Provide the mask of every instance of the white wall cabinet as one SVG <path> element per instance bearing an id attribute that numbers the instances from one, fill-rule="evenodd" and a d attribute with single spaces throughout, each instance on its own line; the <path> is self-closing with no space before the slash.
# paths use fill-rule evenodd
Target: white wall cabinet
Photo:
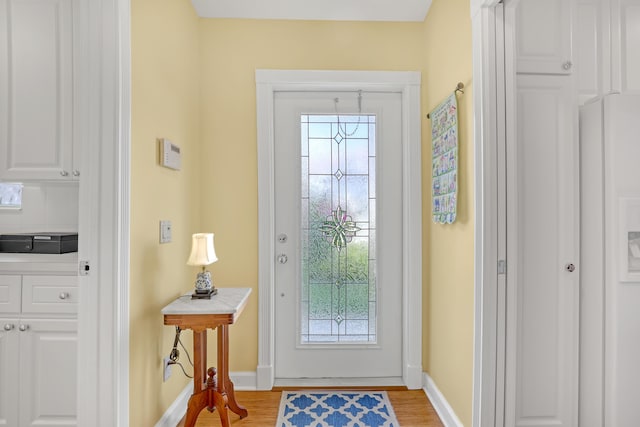
<path id="1" fill-rule="evenodd" d="M 517 58 L 516 72 L 521 73 L 544 74 L 571 74 L 573 69 L 573 62 L 571 38 L 572 37 L 571 2 L 567 0 L 515 0 L 516 10 L 516 38 L 515 43 Z"/>
<path id="2" fill-rule="evenodd" d="M 36 425 L 41 426 L 73 427 L 77 426 L 76 416 L 77 412 L 77 321 L 75 315 L 77 311 L 77 276 L 30 275 L 0 275 L 0 426 L 23 427 Z M 22 292 L 2 291 L 15 289 L 17 282 Z M 7 303 L 2 305 L 2 294 Z"/>
<path id="3" fill-rule="evenodd" d="M 80 173 L 79 160 L 79 146 L 74 110 L 77 106 L 73 98 L 78 96 L 74 86 L 77 82 L 78 69 L 74 44 L 74 30 L 76 7 L 75 0 L 0 0 L 0 180 L 77 180 Z"/>

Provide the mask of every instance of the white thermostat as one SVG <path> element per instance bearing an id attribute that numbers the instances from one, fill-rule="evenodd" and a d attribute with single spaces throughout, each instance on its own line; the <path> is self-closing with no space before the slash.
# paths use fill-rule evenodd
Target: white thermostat
<path id="1" fill-rule="evenodd" d="M 161 160 L 161 165 L 171 169 L 180 170 L 181 166 L 181 154 L 180 147 L 173 143 L 169 140 L 165 138 L 160 138 L 160 142 Z"/>

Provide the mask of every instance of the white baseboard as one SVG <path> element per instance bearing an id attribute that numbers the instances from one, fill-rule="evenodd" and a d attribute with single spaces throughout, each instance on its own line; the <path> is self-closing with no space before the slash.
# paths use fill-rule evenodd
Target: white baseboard
<path id="1" fill-rule="evenodd" d="M 247 391 L 253 391 L 257 390 L 257 376 L 255 371 L 247 371 L 243 372 L 230 372 L 230 378 L 234 385 L 234 390 Z"/>
<path id="2" fill-rule="evenodd" d="M 163 415 L 161 419 L 156 423 L 155 427 L 175 427 L 182 419 L 186 413 L 188 401 L 193 391 L 193 383 L 189 382 L 187 385 Z"/>
<path id="3" fill-rule="evenodd" d="M 295 379 L 284 378 L 275 380 L 274 385 L 276 387 L 324 387 L 328 388 L 337 387 L 374 387 L 397 386 L 402 386 L 404 383 L 401 377 L 379 377 L 377 378 L 323 378 L 313 379 L 309 378 Z"/>
<path id="4" fill-rule="evenodd" d="M 437 387 L 435 383 L 427 373 L 424 373 L 424 390 L 445 427 L 464 427 L 452 408 L 449 404 L 444 396 Z"/>

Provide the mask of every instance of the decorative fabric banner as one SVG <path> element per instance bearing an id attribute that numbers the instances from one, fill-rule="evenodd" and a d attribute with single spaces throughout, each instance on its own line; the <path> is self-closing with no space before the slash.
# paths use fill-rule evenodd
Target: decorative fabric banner
<path id="1" fill-rule="evenodd" d="M 430 113 L 432 130 L 432 214 L 434 223 L 449 224 L 455 222 L 457 211 L 457 188 L 458 148 L 458 134 L 457 101 L 455 91 Z"/>

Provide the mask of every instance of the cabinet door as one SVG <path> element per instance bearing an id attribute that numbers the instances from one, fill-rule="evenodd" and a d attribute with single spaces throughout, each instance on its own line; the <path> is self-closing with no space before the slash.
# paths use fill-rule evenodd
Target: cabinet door
<path id="1" fill-rule="evenodd" d="M 0 426 L 7 427 L 14 427 L 18 425 L 18 407 L 19 371 L 18 366 L 19 362 L 18 325 L 18 320 L 14 318 L 0 318 Z"/>
<path id="2" fill-rule="evenodd" d="M 518 75 L 516 82 L 516 129 L 507 144 L 507 257 L 507 313 L 505 425 L 520 427 L 574 427 L 578 426 L 579 314 L 579 198 L 577 126 L 577 113 L 574 107 L 572 78 L 565 76 L 533 75 Z"/>
<path id="3" fill-rule="evenodd" d="M 9 314 L 20 313 L 21 307 L 21 276 L 15 275 L 0 275 L 0 314 L 6 315 Z"/>
<path id="4" fill-rule="evenodd" d="M 73 116 L 73 49 L 72 0 L 0 0 L 0 179 L 72 179 Z"/>
<path id="5" fill-rule="evenodd" d="M 22 319 L 20 325 L 20 364 L 21 386 L 19 397 L 20 426 L 45 426 L 68 427 L 77 426 L 77 395 L 76 391 L 77 369 L 77 321 L 70 319 Z"/>
<path id="6" fill-rule="evenodd" d="M 554 74 L 570 74 L 573 67 L 572 59 L 571 36 L 572 23 L 571 18 L 571 2 L 567 0 L 516 0 L 509 3 L 510 8 L 515 7 L 515 16 L 517 68 L 517 73 Z"/>

